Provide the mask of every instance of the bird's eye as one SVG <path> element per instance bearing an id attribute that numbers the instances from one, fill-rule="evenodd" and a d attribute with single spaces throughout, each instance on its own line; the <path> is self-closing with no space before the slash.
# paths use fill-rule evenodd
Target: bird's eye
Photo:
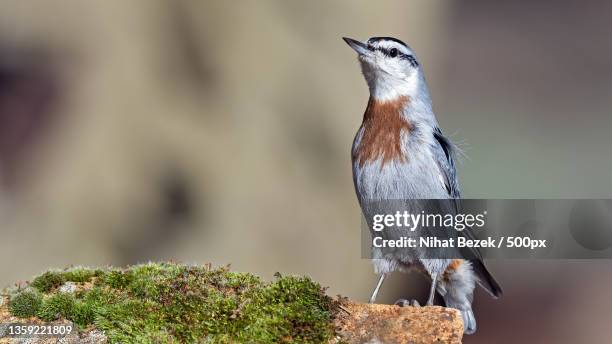
<path id="1" fill-rule="evenodd" d="M 390 57 L 394 58 L 395 57 L 398 55 L 398 50 L 396 48 L 392 48 L 389 52 Z"/>

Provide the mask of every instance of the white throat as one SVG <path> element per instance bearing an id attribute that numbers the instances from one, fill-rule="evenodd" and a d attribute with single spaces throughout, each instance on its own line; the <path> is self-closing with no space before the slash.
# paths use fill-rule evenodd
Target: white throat
<path id="1" fill-rule="evenodd" d="M 379 71 L 378 73 L 372 73 L 372 75 L 366 75 L 366 78 L 371 95 L 378 100 L 385 101 L 396 99 L 403 96 L 407 96 L 411 98 L 415 98 L 418 96 L 420 85 L 419 86 L 420 81 L 417 72 L 403 78 L 397 78 Z"/>
<path id="2" fill-rule="evenodd" d="M 428 93 L 426 83 L 422 76 L 422 70 L 416 70 L 406 71 L 398 65 L 379 66 L 375 61 L 367 61 L 361 60 L 362 72 L 369 88 L 371 96 L 381 101 L 386 101 L 396 99 L 403 96 L 407 96 L 413 99 L 418 98 L 421 92 Z"/>

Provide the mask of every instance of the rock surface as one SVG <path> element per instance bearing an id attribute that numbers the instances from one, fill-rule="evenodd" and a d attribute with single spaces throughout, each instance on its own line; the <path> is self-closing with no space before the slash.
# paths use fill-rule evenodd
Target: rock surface
<path id="1" fill-rule="evenodd" d="M 343 342 L 354 343 L 386 343 L 461 343 L 463 332 L 463 323 L 460 313 L 456 310 L 439 306 L 421 307 L 402 307 L 390 305 L 352 303 L 348 301 L 342 305 L 343 311 L 336 318 L 338 333 Z"/>
<path id="2" fill-rule="evenodd" d="M 437 306 L 425 307 L 400 307 L 392 305 L 371 304 L 362 304 L 344 300 L 341 305 L 342 310 L 334 320 L 339 336 L 331 343 L 368 343 L 372 344 L 385 343 L 409 343 L 413 344 L 428 343 L 461 343 L 463 332 L 463 325 L 460 314 L 457 310 Z M 11 316 L 7 309 L 7 301 L 5 297 L 0 304 L 0 344 L 17 343 L 42 344 L 53 343 L 106 343 L 106 339 L 102 332 L 94 330 L 61 338 L 8 338 L 2 336 L 7 324 L 20 322 L 37 323 L 42 323 L 35 319 L 21 319 Z M 59 321 L 55 323 L 63 323 Z"/>

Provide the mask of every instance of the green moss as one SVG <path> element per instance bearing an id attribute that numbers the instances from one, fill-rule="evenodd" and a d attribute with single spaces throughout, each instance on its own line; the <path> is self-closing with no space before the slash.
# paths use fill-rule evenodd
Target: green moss
<path id="1" fill-rule="evenodd" d="M 36 315 L 41 319 L 45 321 L 51 321 L 59 319 L 61 317 L 71 319 L 75 302 L 75 298 L 72 294 L 64 293 L 58 293 L 44 298 L 42 305 L 38 311 Z"/>
<path id="2" fill-rule="evenodd" d="M 83 328 L 90 324 L 94 322 L 96 314 L 96 310 L 97 308 L 86 302 L 76 301 L 72 306 L 69 318 L 77 325 L 81 328 Z"/>
<path id="3" fill-rule="evenodd" d="M 63 273 L 55 271 L 49 271 L 37 277 L 32 281 L 31 285 L 39 291 L 45 293 L 52 291 L 60 286 L 66 281 Z"/>
<path id="4" fill-rule="evenodd" d="M 267 283 L 252 274 L 231 272 L 224 268 L 199 267 L 163 263 L 139 265 L 124 269 L 93 270 L 81 268 L 58 274 L 62 281 L 81 282 L 94 281 L 93 285 L 82 287 L 72 294 L 59 293 L 56 273 L 47 273 L 35 279 L 37 289 L 46 291 L 43 298 L 38 292 L 22 292 L 17 295 L 25 300 L 38 296 L 38 305 L 25 312 L 11 309 L 11 313 L 18 316 L 36 315 L 45 321 L 53 320 L 59 317 L 71 320 L 81 328 L 93 326 L 98 329 L 103 330 L 111 343 L 134 342 L 181 343 L 215 343 L 238 342 L 254 343 L 285 342 L 308 343 L 325 342 L 334 335 L 332 319 L 337 309 L 337 304 L 327 296 L 320 285 L 305 277 L 279 276 L 272 282 Z"/>
<path id="5" fill-rule="evenodd" d="M 28 289 L 18 293 L 12 297 L 9 301 L 9 310 L 13 315 L 24 318 L 35 316 L 42 303 L 42 295 L 38 292 L 34 290 Z"/>
<path id="6" fill-rule="evenodd" d="M 107 274 L 102 275 L 99 281 L 98 285 L 107 285 L 112 288 L 117 289 L 124 289 L 130 284 L 133 279 L 133 273 L 130 271 L 112 270 L 105 273 Z"/>
<path id="7" fill-rule="evenodd" d="M 100 270 L 93 270 L 85 268 L 79 267 L 80 268 L 75 268 L 64 272 L 63 275 L 65 281 L 80 283 L 90 282 L 92 278 L 96 276 L 96 274 L 100 274 L 103 272 Z"/>

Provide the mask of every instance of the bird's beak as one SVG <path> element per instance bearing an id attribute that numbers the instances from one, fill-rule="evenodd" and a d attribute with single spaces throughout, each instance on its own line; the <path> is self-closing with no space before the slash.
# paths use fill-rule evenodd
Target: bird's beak
<path id="1" fill-rule="evenodd" d="M 343 37 L 343 40 L 353 49 L 360 55 L 364 55 L 369 53 L 370 51 L 365 43 L 361 42 L 357 40 L 345 37 Z"/>

